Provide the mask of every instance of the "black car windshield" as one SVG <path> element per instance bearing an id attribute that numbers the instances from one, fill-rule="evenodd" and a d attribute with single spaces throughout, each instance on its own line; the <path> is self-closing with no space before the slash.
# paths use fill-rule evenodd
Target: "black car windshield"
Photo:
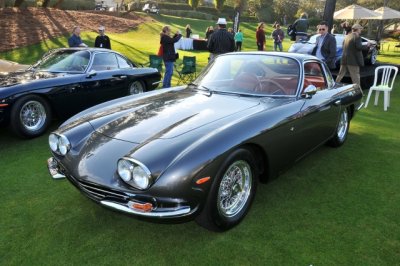
<path id="1" fill-rule="evenodd" d="M 88 51 L 66 50 L 62 50 L 54 53 L 51 53 L 43 58 L 43 60 L 33 67 L 37 70 L 40 70 L 54 72 L 80 72 L 80 73 L 85 71 L 89 63 L 90 58 L 90 54 Z"/>
<path id="2" fill-rule="evenodd" d="M 207 88 L 215 92 L 219 92 L 236 93 L 241 95 L 245 94 L 261 96 L 295 96 L 299 82 L 300 64 L 294 59 L 282 56 L 257 54 L 230 54 L 217 57 L 213 62 L 209 64 L 195 82 L 199 86 Z"/>

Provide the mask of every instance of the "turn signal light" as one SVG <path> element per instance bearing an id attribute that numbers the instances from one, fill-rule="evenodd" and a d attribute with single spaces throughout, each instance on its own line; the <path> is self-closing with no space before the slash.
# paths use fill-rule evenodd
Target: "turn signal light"
<path id="1" fill-rule="evenodd" d="M 196 181 L 196 185 L 197 183 L 199 185 L 204 183 L 210 180 L 212 178 L 210 177 L 205 177 L 203 178 L 199 179 Z"/>
<path id="2" fill-rule="evenodd" d="M 0 107 L 7 107 L 9 105 L 7 104 L 0 104 Z"/>
<path id="3" fill-rule="evenodd" d="M 151 211 L 153 209 L 153 205 L 150 203 L 143 203 L 145 204 L 137 203 L 133 203 L 129 206 L 133 209 L 138 211 L 147 212 Z"/>

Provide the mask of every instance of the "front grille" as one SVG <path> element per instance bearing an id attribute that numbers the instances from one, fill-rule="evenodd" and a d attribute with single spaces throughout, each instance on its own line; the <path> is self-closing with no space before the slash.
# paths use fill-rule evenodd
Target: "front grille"
<path id="1" fill-rule="evenodd" d="M 71 176 L 68 176 L 70 180 L 74 183 L 86 194 L 90 197 L 96 200 L 102 200 L 106 198 L 111 199 L 122 201 L 126 201 L 129 197 L 123 193 L 118 191 L 103 187 L 96 184 L 91 183 L 79 180 Z"/>

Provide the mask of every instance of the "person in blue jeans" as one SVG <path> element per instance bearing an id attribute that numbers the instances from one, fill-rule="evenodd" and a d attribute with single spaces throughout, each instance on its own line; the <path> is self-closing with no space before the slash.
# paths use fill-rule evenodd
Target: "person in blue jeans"
<path id="1" fill-rule="evenodd" d="M 162 28 L 162 30 L 160 34 L 160 43 L 162 47 L 163 53 L 163 55 L 162 55 L 165 67 L 165 72 L 163 82 L 163 88 L 167 88 L 171 87 L 171 80 L 173 72 L 174 63 L 176 60 L 176 54 L 175 50 L 174 43 L 179 41 L 182 36 L 180 32 L 178 30 L 176 33 L 173 37 L 170 36 L 171 32 L 171 28 L 167 25 Z"/>

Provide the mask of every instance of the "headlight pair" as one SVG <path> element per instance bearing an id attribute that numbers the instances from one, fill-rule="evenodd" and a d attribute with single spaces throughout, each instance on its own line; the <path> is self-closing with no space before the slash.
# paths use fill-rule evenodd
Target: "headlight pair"
<path id="1" fill-rule="evenodd" d="M 148 188 L 151 184 L 152 178 L 151 173 L 147 167 L 141 163 L 133 159 L 129 158 L 121 158 L 118 162 L 118 173 L 122 180 L 128 184 L 134 187 L 142 190 Z"/>
<path id="2" fill-rule="evenodd" d="M 64 156 L 67 154 L 71 147 L 71 145 L 68 139 L 63 135 L 58 134 L 54 133 L 51 133 L 49 136 L 49 145 L 52 151 L 56 153 L 57 154 Z"/>

